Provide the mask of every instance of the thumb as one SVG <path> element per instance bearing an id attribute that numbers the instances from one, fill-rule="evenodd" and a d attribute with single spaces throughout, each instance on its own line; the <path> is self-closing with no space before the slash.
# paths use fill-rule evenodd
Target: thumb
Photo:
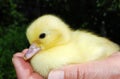
<path id="1" fill-rule="evenodd" d="M 78 66 L 76 65 L 69 65 L 71 66 L 67 66 L 63 68 L 58 70 L 54 70 L 49 73 L 48 78 L 49 79 L 80 79 L 76 77 L 78 77 Z"/>
<path id="2" fill-rule="evenodd" d="M 90 69 L 88 65 L 81 65 L 79 64 L 79 65 L 70 65 L 58 70 L 54 70 L 49 73 L 48 79 L 98 79 L 98 78 L 94 78 L 92 77 L 94 71 L 92 73 L 89 73 L 90 72 Z M 91 76 L 89 77 L 89 75 Z M 91 78 L 90 78 L 91 77 Z"/>

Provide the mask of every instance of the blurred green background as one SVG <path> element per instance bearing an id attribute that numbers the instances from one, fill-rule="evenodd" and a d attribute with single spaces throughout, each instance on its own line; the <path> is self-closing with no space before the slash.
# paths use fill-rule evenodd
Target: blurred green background
<path id="1" fill-rule="evenodd" d="M 21 51 L 29 46 L 25 33 L 26 29 L 31 22 L 40 16 L 44 14 L 54 14 L 60 17 L 74 29 L 80 29 L 78 28 L 86 29 L 90 30 L 102 36 L 106 37 L 115 42 L 119 44 L 120 44 L 120 19 L 120 0 L 28 0 L 0 0 L 0 79 L 16 79 L 16 76 L 14 68 L 11 60 L 14 53 Z"/>

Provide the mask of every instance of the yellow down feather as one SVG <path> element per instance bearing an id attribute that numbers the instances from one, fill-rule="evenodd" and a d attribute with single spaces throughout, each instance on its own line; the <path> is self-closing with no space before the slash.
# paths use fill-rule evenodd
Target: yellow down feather
<path id="1" fill-rule="evenodd" d="M 42 75 L 42 76 L 47 77 L 50 70 L 55 69 L 62 67 L 66 65 L 73 64 L 84 63 L 90 61 L 102 59 L 106 57 L 107 57 L 113 53 L 119 51 L 119 46 L 116 44 L 107 39 L 96 35 L 92 33 L 86 31 L 78 30 L 75 31 L 69 28 L 70 27 L 59 18 L 53 15 L 46 15 L 42 16 L 33 22 L 28 28 L 26 34 L 30 44 L 33 44 L 33 42 L 36 46 L 41 48 L 41 51 L 40 51 L 30 59 L 31 64 L 34 70 Z"/>

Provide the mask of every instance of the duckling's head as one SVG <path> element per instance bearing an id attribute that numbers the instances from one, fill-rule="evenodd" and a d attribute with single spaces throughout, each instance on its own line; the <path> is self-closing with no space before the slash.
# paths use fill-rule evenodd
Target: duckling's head
<path id="1" fill-rule="evenodd" d="M 44 15 L 42 16 L 33 22 L 28 28 L 26 34 L 29 41 L 31 45 L 35 45 L 33 46 L 40 48 L 42 50 L 46 50 L 53 47 L 68 43 L 70 39 L 71 33 L 71 31 L 67 24 L 66 24 L 59 18 L 53 15 Z"/>

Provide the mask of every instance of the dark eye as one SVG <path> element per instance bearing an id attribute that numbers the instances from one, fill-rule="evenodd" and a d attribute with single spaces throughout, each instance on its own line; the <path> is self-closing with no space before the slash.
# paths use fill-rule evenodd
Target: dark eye
<path id="1" fill-rule="evenodd" d="M 46 34 L 45 33 L 41 33 L 39 37 L 40 38 L 42 39 L 45 38 Z"/>

